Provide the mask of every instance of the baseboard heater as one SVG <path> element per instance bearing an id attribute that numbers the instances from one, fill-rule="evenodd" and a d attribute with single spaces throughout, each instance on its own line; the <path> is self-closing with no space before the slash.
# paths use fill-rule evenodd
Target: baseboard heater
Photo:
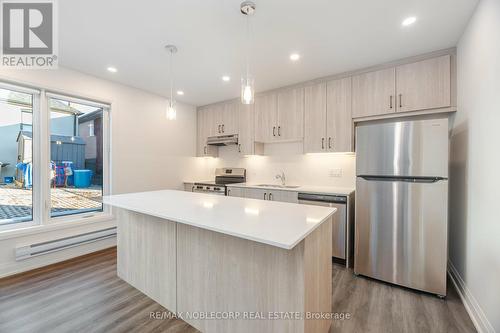
<path id="1" fill-rule="evenodd" d="M 81 234 L 74 236 L 62 238 L 56 240 L 28 245 L 16 248 L 15 253 L 16 261 L 22 260 L 45 254 L 58 251 L 69 248 L 106 239 L 116 237 L 116 227 L 113 227 L 97 231 Z"/>

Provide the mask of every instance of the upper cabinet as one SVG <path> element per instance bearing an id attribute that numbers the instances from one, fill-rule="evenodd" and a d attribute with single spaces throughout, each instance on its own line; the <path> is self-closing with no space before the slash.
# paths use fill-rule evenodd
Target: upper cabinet
<path id="1" fill-rule="evenodd" d="M 322 152 L 352 152 L 352 125 L 351 102 L 351 78 L 344 78 L 314 85 L 305 88 L 305 115 L 304 138 L 304 151 L 307 153 Z"/>
<path id="2" fill-rule="evenodd" d="M 241 103 L 238 103 L 238 151 L 242 155 L 256 155 L 263 154 L 263 144 L 255 142 L 255 114 L 254 105 L 245 105 Z"/>
<path id="3" fill-rule="evenodd" d="M 304 131 L 304 152 L 308 153 L 325 152 L 326 147 L 325 142 L 327 135 L 327 83 L 319 83 L 305 88 L 305 108 Z"/>
<path id="4" fill-rule="evenodd" d="M 218 148 L 214 146 L 207 145 L 207 137 L 213 135 L 211 132 L 213 129 L 213 114 L 214 116 L 213 110 L 208 108 L 204 108 L 197 111 L 197 156 L 200 157 L 208 157 L 206 156 L 217 157 L 218 155 Z"/>
<path id="5" fill-rule="evenodd" d="M 365 117 L 369 116 L 382 115 L 395 112 L 396 107 L 395 106 L 395 68 L 386 69 L 357 75 L 352 77 L 352 112 L 353 118 Z"/>
<path id="6" fill-rule="evenodd" d="M 239 106 L 242 103 L 238 101 L 232 101 L 224 104 L 223 108 L 220 122 L 221 128 L 221 135 L 229 135 L 238 134 L 238 126 Z"/>
<path id="7" fill-rule="evenodd" d="M 450 55 L 447 55 L 430 59 L 396 67 L 397 98 L 398 96 L 397 106 L 398 112 L 403 112 L 442 108 L 451 106 L 451 59 Z"/>
<path id="8" fill-rule="evenodd" d="M 264 143 L 286 141 L 300 141 L 303 139 L 304 95 L 304 88 L 294 88 L 258 95 L 255 99 L 255 141 Z"/>
<path id="9" fill-rule="evenodd" d="M 254 105 L 255 117 L 255 141 L 260 142 L 272 142 L 276 136 L 278 116 L 277 118 L 277 97 L 276 93 L 267 93 L 265 94 L 261 94 L 256 96 Z"/>
<path id="10" fill-rule="evenodd" d="M 351 84 L 352 80 L 349 76 L 348 78 L 335 80 L 327 82 L 327 138 L 326 146 L 329 152 L 353 152 L 353 128 L 351 102 Z"/>
<path id="11" fill-rule="evenodd" d="M 207 129 L 207 136 L 219 136 L 224 135 L 237 134 L 238 128 L 238 103 L 234 101 L 230 102 L 211 105 L 203 108 L 206 113 L 204 118 L 206 123 Z"/>
<path id="12" fill-rule="evenodd" d="M 299 141 L 303 140 L 304 112 L 304 88 L 300 87 L 300 88 L 287 89 L 278 92 L 278 103 L 277 101 L 278 121 L 275 139 L 278 141 Z"/>
<path id="13" fill-rule="evenodd" d="M 357 75 L 352 78 L 352 108 L 353 118 L 358 118 L 372 116 L 378 116 L 398 112 L 422 111 L 450 107 L 452 106 L 452 97 L 451 55 L 442 56 L 386 69 Z"/>

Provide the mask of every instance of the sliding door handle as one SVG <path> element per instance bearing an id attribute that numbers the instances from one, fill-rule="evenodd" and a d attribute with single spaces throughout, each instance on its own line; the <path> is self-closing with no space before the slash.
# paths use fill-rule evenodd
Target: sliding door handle
<path id="1" fill-rule="evenodd" d="M 221 125 L 218 125 L 218 133 L 221 133 Z"/>
<path id="2" fill-rule="evenodd" d="M 275 131 L 276 127 L 274 125 L 273 127 L 273 136 L 276 136 Z"/>
<path id="3" fill-rule="evenodd" d="M 267 193 L 264 193 L 264 200 L 267 200 Z"/>
<path id="4" fill-rule="evenodd" d="M 238 152 L 241 153 L 241 144 L 238 144 Z"/>
<path id="5" fill-rule="evenodd" d="M 324 148 L 325 138 L 323 138 L 321 139 L 322 143 L 321 146 L 322 144 L 321 148 L 324 149 L 325 147 Z"/>
<path id="6" fill-rule="evenodd" d="M 272 202 L 273 198 L 272 193 L 269 193 L 269 200 L 271 200 Z"/>
<path id="7" fill-rule="evenodd" d="M 390 95 L 390 109 L 393 109 L 393 95 Z"/>
<path id="8" fill-rule="evenodd" d="M 328 139 L 328 148 L 331 149 L 332 149 L 332 139 L 330 136 Z"/>
<path id="9" fill-rule="evenodd" d="M 399 107 L 402 108 L 402 94 L 399 94 Z"/>
<path id="10" fill-rule="evenodd" d="M 281 136 L 280 129 L 282 127 L 278 126 L 278 136 Z"/>
<path id="11" fill-rule="evenodd" d="M 207 152 L 207 148 L 208 147 L 204 146 L 204 153 L 206 156 Z"/>
<path id="12" fill-rule="evenodd" d="M 222 131 L 223 134 L 225 130 L 224 129 L 224 124 L 221 125 Z"/>

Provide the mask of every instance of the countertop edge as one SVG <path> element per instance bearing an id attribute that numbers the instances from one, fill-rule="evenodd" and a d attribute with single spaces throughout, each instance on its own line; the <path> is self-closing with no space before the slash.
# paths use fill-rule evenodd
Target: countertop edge
<path id="1" fill-rule="evenodd" d="M 177 218 L 165 216 L 161 214 L 152 213 L 141 209 L 137 208 L 126 207 L 126 205 L 118 204 L 114 203 L 106 202 L 107 200 L 103 197 L 103 204 L 112 206 L 159 218 L 178 223 L 180 223 L 207 230 L 216 232 L 230 236 L 248 240 L 280 248 L 287 250 L 291 250 L 307 237 L 323 223 L 327 220 L 332 217 L 333 214 L 337 212 L 337 208 L 333 208 L 332 207 L 333 211 L 325 217 L 322 221 L 318 223 L 306 233 L 299 238 L 298 240 L 291 244 L 278 243 L 237 233 L 230 233 L 226 231 L 204 225 L 200 225 L 195 223 Z"/>

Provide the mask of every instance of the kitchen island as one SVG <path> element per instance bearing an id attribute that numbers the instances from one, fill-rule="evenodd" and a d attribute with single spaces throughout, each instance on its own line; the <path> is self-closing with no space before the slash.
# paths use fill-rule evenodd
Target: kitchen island
<path id="1" fill-rule="evenodd" d="M 328 332 L 330 324 L 332 278 L 331 273 L 331 220 L 336 208 L 321 207 L 169 190 L 124 194 L 104 197 L 104 203 L 115 207 L 118 231 L 118 276 L 202 332 Z"/>

